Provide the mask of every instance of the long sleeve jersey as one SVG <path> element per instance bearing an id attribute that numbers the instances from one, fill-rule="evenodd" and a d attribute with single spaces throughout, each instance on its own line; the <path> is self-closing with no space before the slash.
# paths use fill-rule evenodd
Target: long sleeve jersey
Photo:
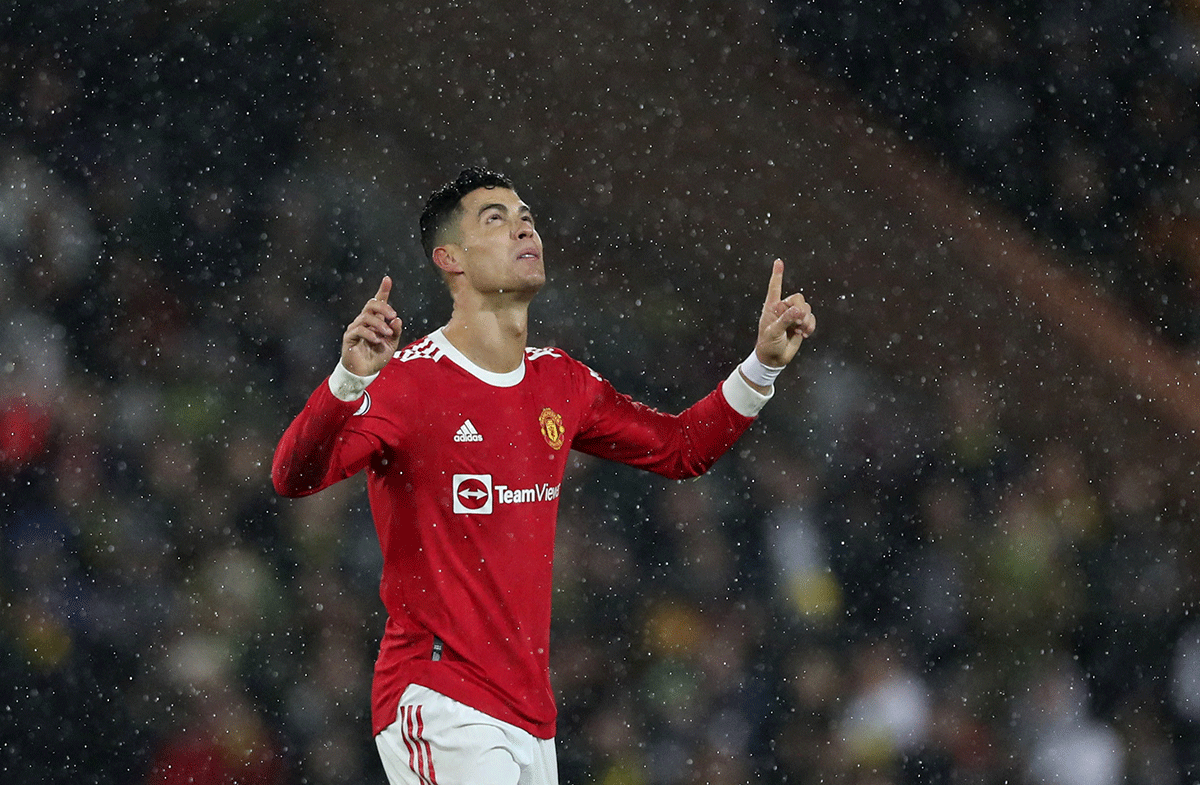
<path id="1" fill-rule="evenodd" d="M 408 685 L 418 683 L 545 739 L 554 736 L 556 713 L 549 672 L 553 548 L 557 512 L 569 449 L 639 467 L 675 479 L 703 474 L 742 435 L 766 400 L 734 373 L 721 386 L 679 415 L 665 414 L 629 399 L 588 367 L 558 349 L 527 349 L 522 366 L 507 374 L 491 373 L 471 363 L 438 331 L 398 351 L 360 397 L 347 402 L 334 395 L 334 379 L 318 387 L 281 438 L 273 462 L 274 487 L 284 496 L 304 496 L 365 470 L 371 508 L 383 558 L 380 594 L 388 616 L 375 667 L 371 704 L 375 734 L 395 720 L 399 698 Z"/>

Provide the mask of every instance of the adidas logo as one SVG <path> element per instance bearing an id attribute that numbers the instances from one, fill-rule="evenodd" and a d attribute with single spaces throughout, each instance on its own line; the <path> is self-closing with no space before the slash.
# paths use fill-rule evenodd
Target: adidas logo
<path id="1" fill-rule="evenodd" d="M 483 441 L 483 437 L 478 432 L 472 423 L 468 418 L 458 430 L 453 439 L 456 442 L 479 442 Z"/>

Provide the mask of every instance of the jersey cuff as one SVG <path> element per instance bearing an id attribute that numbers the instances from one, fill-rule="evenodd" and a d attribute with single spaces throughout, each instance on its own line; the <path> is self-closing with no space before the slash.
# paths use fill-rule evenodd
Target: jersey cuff
<path id="1" fill-rule="evenodd" d="M 751 387 L 735 367 L 733 372 L 725 381 L 722 386 L 722 391 L 726 400 L 734 410 L 743 416 L 751 418 L 756 417 L 769 400 L 773 397 L 774 389 L 772 385 L 770 393 L 764 395 Z"/>
<path id="2" fill-rule="evenodd" d="M 350 372 L 340 361 L 329 377 L 328 382 L 331 393 L 340 400 L 346 402 L 354 401 L 361 397 L 366 388 L 379 374 L 378 372 L 368 376 L 360 376 Z"/>

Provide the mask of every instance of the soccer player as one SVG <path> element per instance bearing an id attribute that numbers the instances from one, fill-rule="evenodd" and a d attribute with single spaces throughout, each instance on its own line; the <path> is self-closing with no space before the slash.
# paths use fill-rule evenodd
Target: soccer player
<path id="1" fill-rule="evenodd" d="M 340 362 L 285 431 L 273 459 L 273 482 L 279 494 L 308 495 L 365 470 L 371 508 L 384 559 L 380 591 L 388 616 L 373 679 L 373 733 L 391 785 L 553 785 L 558 782 L 554 746 L 556 711 L 549 675 L 553 540 L 564 469 L 571 449 L 678 478 L 699 476 L 733 445 L 772 395 L 774 378 L 794 357 L 802 341 L 815 330 L 815 318 L 801 294 L 781 298 L 783 262 L 774 261 L 753 353 L 714 390 L 679 415 L 664 414 L 622 395 L 591 369 L 556 348 L 526 348 L 529 304 L 545 282 L 542 245 L 531 211 L 503 175 L 472 167 L 431 196 L 420 219 L 422 245 L 450 289 L 454 309 L 446 326 L 401 348 L 401 321 L 391 300 L 393 282 L 388 276 L 343 334 Z"/>

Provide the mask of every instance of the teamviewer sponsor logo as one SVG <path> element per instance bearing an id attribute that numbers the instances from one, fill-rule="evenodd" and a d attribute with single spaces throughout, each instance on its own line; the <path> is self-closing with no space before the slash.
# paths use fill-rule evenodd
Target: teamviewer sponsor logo
<path id="1" fill-rule="evenodd" d="M 460 514 L 491 514 L 493 505 L 492 484 L 492 475 L 485 475 L 455 474 L 453 478 L 453 512 Z"/>
<path id="2" fill-rule="evenodd" d="M 551 485 L 544 483 L 529 487 L 514 488 L 506 485 L 494 484 L 492 475 L 479 475 L 457 474 L 453 476 L 453 512 L 460 514 L 492 514 L 494 505 L 508 505 L 555 501 L 560 497 L 561 485 Z"/>
<path id="3" fill-rule="evenodd" d="M 468 418 L 460 427 L 453 438 L 454 441 L 459 443 L 470 442 L 479 442 L 483 441 L 483 437 L 478 432 L 472 422 Z"/>

